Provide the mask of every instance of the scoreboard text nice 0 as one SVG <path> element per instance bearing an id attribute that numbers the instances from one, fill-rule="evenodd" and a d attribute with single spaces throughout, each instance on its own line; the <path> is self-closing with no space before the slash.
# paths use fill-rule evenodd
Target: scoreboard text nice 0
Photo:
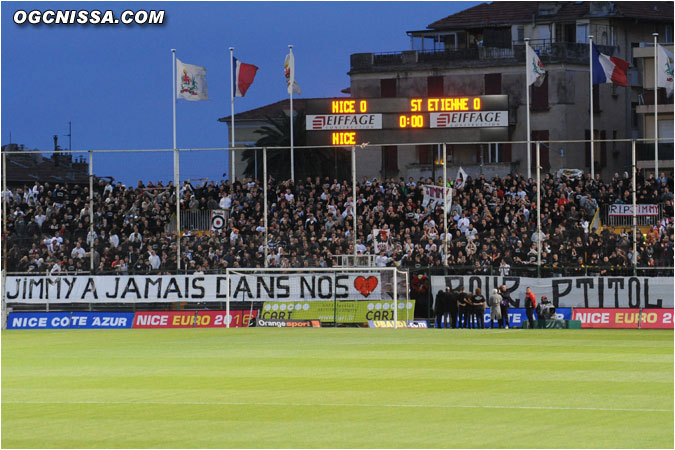
<path id="1" fill-rule="evenodd" d="M 411 139 L 411 131 L 417 131 L 414 136 L 418 141 L 440 139 L 452 141 L 451 134 L 444 132 L 465 128 L 495 129 L 508 127 L 508 95 L 486 95 L 480 96 L 436 97 L 416 98 L 387 98 L 355 99 L 345 98 L 311 99 L 306 102 L 306 130 L 315 135 L 313 145 L 356 145 L 362 142 L 378 143 L 385 135 L 377 130 L 406 132 L 401 136 L 397 133 L 386 133 L 387 138 L 394 139 L 406 137 L 402 142 Z"/>

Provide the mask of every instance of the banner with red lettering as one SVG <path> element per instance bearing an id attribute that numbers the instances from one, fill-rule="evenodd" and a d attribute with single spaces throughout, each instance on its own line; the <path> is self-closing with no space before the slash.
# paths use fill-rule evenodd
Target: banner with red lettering
<path id="1" fill-rule="evenodd" d="M 674 329 L 673 318 L 674 309 L 643 309 L 642 314 L 640 328 L 645 329 Z"/>
<path id="2" fill-rule="evenodd" d="M 673 329 L 673 309 L 644 309 L 641 313 L 640 309 L 610 309 L 588 308 L 575 308 L 573 312 L 573 320 L 580 320 L 583 328 L 607 328 L 630 329 L 646 328 L 651 329 Z"/>
<path id="3" fill-rule="evenodd" d="M 230 327 L 248 327 L 249 321 L 253 318 L 257 318 L 257 310 L 250 311 L 246 310 L 231 310 L 229 317 L 226 311 L 154 311 L 136 312 L 135 315 L 132 328 L 204 328 L 227 327 L 228 323 Z"/>

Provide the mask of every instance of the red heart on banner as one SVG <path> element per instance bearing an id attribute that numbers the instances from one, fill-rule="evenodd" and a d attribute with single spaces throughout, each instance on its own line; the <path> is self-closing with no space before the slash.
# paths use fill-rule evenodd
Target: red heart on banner
<path id="1" fill-rule="evenodd" d="M 378 281 L 377 277 L 373 276 L 366 278 L 362 276 L 358 276 L 354 281 L 354 286 L 364 297 L 368 297 L 377 286 L 378 285 Z"/>

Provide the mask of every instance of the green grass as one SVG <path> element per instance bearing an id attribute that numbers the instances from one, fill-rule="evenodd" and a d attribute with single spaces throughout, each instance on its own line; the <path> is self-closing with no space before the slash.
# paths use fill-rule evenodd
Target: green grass
<path id="1" fill-rule="evenodd" d="M 164 448 L 458 448 L 674 448 L 673 331 L 589 330 L 499 330 L 249 329 L 2 331 L 2 447 L 115 448 L 159 447 Z"/>

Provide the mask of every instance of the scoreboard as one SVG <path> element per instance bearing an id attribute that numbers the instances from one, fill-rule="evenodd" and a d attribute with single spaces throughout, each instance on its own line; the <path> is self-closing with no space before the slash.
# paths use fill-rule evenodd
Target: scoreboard
<path id="1" fill-rule="evenodd" d="M 340 98 L 312 99 L 306 101 L 306 128 L 311 145 L 355 145 L 365 142 L 372 144 L 390 144 L 412 142 L 450 142 L 465 139 L 506 139 L 508 123 L 508 95 L 485 95 L 479 96 L 397 98 L 378 98 L 362 99 Z M 467 133 L 467 129 L 473 129 L 473 133 Z"/>

